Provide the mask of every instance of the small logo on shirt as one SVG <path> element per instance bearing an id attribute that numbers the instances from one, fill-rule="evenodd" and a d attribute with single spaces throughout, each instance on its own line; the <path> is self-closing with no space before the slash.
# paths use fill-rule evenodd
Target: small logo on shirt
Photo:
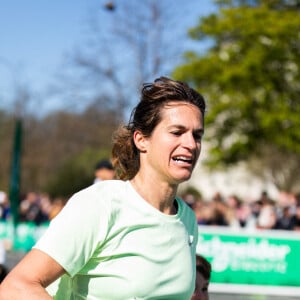
<path id="1" fill-rule="evenodd" d="M 189 240 L 188 243 L 190 247 L 193 243 L 194 237 L 193 235 L 189 235 Z"/>

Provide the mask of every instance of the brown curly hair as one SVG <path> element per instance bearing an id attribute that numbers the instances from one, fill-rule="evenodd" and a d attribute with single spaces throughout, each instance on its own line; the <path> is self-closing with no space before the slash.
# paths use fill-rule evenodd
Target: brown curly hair
<path id="1" fill-rule="evenodd" d="M 125 180 L 129 180 L 133 178 L 138 171 L 140 166 L 139 155 L 139 151 L 136 147 L 133 140 L 133 134 L 137 129 L 146 137 L 150 137 L 154 129 L 161 120 L 161 110 L 169 102 L 174 101 L 190 103 L 198 107 L 204 118 L 205 109 L 206 107 L 204 98 L 200 94 L 183 82 L 170 79 L 166 77 L 161 77 L 156 79 L 153 83 L 147 83 L 143 85 L 141 93 L 141 98 L 138 104 L 133 110 L 128 124 L 120 126 L 114 134 L 113 137 L 112 162 L 118 178 Z"/>

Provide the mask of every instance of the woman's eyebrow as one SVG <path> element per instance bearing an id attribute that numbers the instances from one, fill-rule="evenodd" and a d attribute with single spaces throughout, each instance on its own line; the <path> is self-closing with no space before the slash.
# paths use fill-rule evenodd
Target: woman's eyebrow
<path id="1" fill-rule="evenodd" d="M 167 128 L 171 129 L 175 128 L 173 129 L 178 129 L 185 130 L 187 127 L 180 124 L 176 125 L 178 124 L 173 124 L 167 127 Z M 204 132 L 204 128 L 202 127 L 196 129 L 194 129 L 193 132 L 197 132 L 202 133 Z"/>

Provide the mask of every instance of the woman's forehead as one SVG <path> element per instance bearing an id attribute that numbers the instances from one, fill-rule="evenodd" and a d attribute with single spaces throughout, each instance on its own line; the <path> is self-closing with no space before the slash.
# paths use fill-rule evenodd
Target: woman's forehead
<path id="1" fill-rule="evenodd" d="M 168 119 L 175 121 L 176 120 L 181 121 L 179 120 L 186 119 L 190 121 L 194 120 L 200 121 L 200 123 L 203 123 L 203 118 L 200 109 L 196 106 L 190 103 L 182 102 L 183 103 L 174 102 L 176 103 L 172 102 L 167 105 L 161 110 L 161 121 Z"/>

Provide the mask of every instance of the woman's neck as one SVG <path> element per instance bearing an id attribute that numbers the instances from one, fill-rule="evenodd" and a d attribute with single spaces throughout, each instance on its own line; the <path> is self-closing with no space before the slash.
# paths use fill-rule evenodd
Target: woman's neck
<path id="1" fill-rule="evenodd" d="M 177 186 L 171 186 L 167 183 L 158 181 L 154 179 L 145 177 L 138 173 L 130 182 L 134 188 L 142 198 L 154 207 L 163 213 L 173 215 L 171 214 L 176 214 L 177 210 L 175 204 L 175 198 L 177 190 Z"/>

